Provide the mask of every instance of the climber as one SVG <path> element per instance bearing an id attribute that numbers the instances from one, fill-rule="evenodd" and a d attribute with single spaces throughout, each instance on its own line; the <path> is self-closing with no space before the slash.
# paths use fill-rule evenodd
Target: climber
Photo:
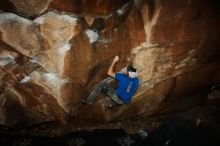
<path id="1" fill-rule="evenodd" d="M 114 107 L 117 105 L 127 104 L 131 102 L 132 97 L 137 89 L 139 85 L 139 80 L 137 76 L 137 72 L 135 68 L 131 66 L 128 66 L 124 72 L 120 73 L 114 73 L 113 69 L 115 65 L 119 60 L 119 56 L 115 56 L 108 70 L 108 75 L 114 78 L 118 81 L 118 84 L 117 89 L 115 89 L 109 85 L 109 84 L 104 81 L 100 82 L 90 94 L 87 99 L 88 100 L 83 100 L 83 103 L 85 103 L 89 105 L 92 105 L 95 100 L 96 97 L 101 91 L 107 94 L 107 96 L 111 99 L 112 103 L 107 106 L 110 108 Z"/>

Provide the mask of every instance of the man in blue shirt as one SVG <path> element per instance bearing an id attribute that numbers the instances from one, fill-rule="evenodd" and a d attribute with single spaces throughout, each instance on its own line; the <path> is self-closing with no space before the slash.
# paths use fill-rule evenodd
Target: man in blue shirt
<path id="1" fill-rule="evenodd" d="M 126 72 L 122 73 L 114 73 L 113 69 L 115 65 L 119 60 L 119 56 L 115 56 L 108 70 L 108 75 L 114 78 L 118 81 L 118 85 L 116 89 L 112 88 L 109 84 L 104 81 L 100 82 L 91 93 L 88 97 L 86 101 L 84 99 L 83 102 L 91 105 L 92 105 L 95 100 L 96 97 L 101 91 L 106 93 L 111 100 L 112 100 L 112 104 L 109 104 L 109 108 L 114 107 L 112 106 L 118 105 L 127 104 L 131 102 L 132 97 L 137 89 L 139 85 L 139 80 L 137 76 L 137 73 L 135 68 L 131 66 L 128 66 Z"/>

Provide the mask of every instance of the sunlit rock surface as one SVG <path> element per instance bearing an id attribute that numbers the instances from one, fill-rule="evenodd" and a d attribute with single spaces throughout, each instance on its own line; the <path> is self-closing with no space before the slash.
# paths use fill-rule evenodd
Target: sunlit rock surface
<path id="1" fill-rule="evenodd" d="M 177 100 L 187 95 L 220 83 L 220 53 L 219 48 L 220 44 L 219 13 L 220 3 L 213 0 L 207 2 L 191 1 L 133 0 L 86 0 L 82 1 L 72 0 L 9 0 L 2 0 L 0 6 L 0 60 L 0 124 L 10 126 L 22 126 L 51 121 L 66 123 L 70 115 L 77 122 L 103 122 L 117 120 L 121 120 L 140 115 L 148 115 L 166 110 L 167 103 Z M 131 104 L 118 107 L 112 110 L 107 109 L 106 104 L 110 101 L 101 93 L 94 106 L 90 107 L 81 104 L 81 99 L 86 98 L 97 83 L 108 77 L 106 72 L 115 54 L 120 56 L 120 61 L 115 69 L 119 71 L 127 65 L 132 64 L 136 67 L 141 81 L 140 86 L 133 99 Z M 115 86 L 115 81 L 109 78 L 109 82 Z"/>

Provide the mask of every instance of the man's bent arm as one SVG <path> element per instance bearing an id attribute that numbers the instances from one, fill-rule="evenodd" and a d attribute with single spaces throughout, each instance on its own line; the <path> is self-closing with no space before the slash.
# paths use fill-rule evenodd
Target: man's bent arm
<path id="1" fill-rule="evenodd" d="M 108 70 L 107 74 L 110 76 L 115 78 L 115 74 L 113 70 L 116 63 L 117 61 L 118 63 L 119 57 L 117 56 L 116 55 L 112 62 Z"/>

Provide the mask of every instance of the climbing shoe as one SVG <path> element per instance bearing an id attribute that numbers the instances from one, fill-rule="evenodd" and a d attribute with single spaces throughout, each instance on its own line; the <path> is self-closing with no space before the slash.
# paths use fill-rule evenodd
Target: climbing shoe
<path id="1" fill-rule="evenodd" d="M 91 106 L 93 104 L 91 103 L 90 103 L 83 99 L 82 102 L 83 103 Z"/>

